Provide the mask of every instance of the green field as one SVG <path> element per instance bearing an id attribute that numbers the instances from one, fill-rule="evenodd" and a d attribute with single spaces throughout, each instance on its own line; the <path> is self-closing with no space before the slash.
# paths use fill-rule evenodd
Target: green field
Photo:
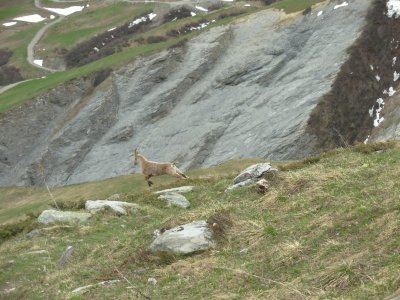
<path id="1" fill-rule="evenodd" d="M 139 204 L 141 209 L 124 217 L 116 217 L 107 212 L 95 215 L 87 225 L 66 227 L 61 224 L 52 226 L 40 236 L 28 240 L 22 233 L 4 242 L 1 247 L 0 295 L 9 299 L 42 299 L 50 295 L 58 299 L 144 299 L 143 295 L 156 299 L 383 299 L 396 291 L 400 285 L 398 270 L 400 263 L 400 207 L 399 202 L 400 188 L 399 177 L 400 145 L 391 143 L 337 150 L 298 162 L 272 163 L 281 169 L 270 183 L 270 190 L 264 195 L 258 194 L 253 185 L 227 193 L 223 193 L 239 170 L 256 160 L 228 162 L 218 167 L 189 172 L 190 180 L 182 182 L 167 177 L 155 178 L 153 189 L 146 188 L 142 177 L 135 175 L 117 178 L 101 182 L 66 187 L 53 190 L 56 199 L 64 209 L 77 209 L 85 199 L 102 198 L 115 193 L 124 193 L 124 199 Z M 153 230 L 210 218 L 227 230 L 219 233 L 216 248 L 199 254 L 185 257 L 157 256 L 147 252 Z M 1 205 L 12 214 L 8 207 L 13 199 L 21 203 L 19 214 L 33 210 L 42 200 L 43 208 L 52 202 L 45 191 L 39 189 L 11 188 L 2 191 Z M 164 188 L 178 186 L 184 184 L 195 185 L 195 191 L 185 194 L 192 206 L 186 210 L 168 207 L 151 192 Z M 65 268 L 58 267 L 58 259 L 69 244 L 75 248 L 70 261 Z M 104 280 L 121 280 L 107 286 L 93 286 L 78 295 L 70 293 L 74 288 L 97 283 Z M 151 276 L 158 281 L 154 286 L 147 282 Z M 29 228 L 44 227 L 31 223 Z"/>

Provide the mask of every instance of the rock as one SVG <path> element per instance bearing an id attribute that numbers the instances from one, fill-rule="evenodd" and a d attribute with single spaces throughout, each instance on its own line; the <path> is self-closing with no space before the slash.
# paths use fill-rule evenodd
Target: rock
<path id="1" fill-rule="evenodd" d="M 225 192 L 227 192 L 234 189 L 248 185 L 254 182 L 253 181 L 252 179 L 248 179 L 246 180 L 236 184 L 232 185 L 225 189 Z"/>
<path id="2" fill-rule="evenodd" d="M 87 200 L 85 204 L 85 209 L 91 212 L 92 213 L 96 213 L 103 210 L 110 209 L 118 215 L 120 216 L 122 215 L 126 215 L 127 213 L 125 209 L 125 207 L 131 208 L 132 209 L 136 209 L 140 206 L 136 205 L 138 204 L 132 203 L 118 201 L 100 200 Z"/>
<path id="3" fill-rule="evenodd" d="M 148 283 L 153 285 L 157 284 L 157 280 L 155 278 L 151 277 L 149 278 L 148 279 Z"/>
<path id="4" fill-rule="evenodd" d="M 35 229 L 31 231 L 26 234 L 26 236 L 27 238 L 31 238 L 39 236 L 43 234 L 43 230 L 39 229 Z"/>
<path id="5" fill-rule="evenodd" d="M 71 256 L 73 252 L 73 246 L 68 246 L 62 255 L 59 261 L 59 266 L 62 267 L 67 263 Z"/>
<path id="6" fill-rule="evenodd" d="M 272 167 L 270 163 L 258 163 L 260 164 L 255 164 L 250 166 L 240 173 L 233 181 L 234 185 L 247 180 L 250 179 L 255 181 L 258 177 L 259 178 L 268 172 L 276 172 L 277 170 L 273 168 Z"/>
<path id="7" fill-rule="evenodd" d="M 263 179 L 262 179 L 256 182 L 256 188 L 257 192 L 261 194 L 265 194 L 268 191 L 269 187 L 267 180 Z"/>
<path id="8" fill-rule="evenodd" d="M 189 208 L 190 206 L 190 202 L 183 196 L 177 193 L 167 193 L 169 194 L 164 194 L 159 196 L 158 199 L 166 199 L 168 203 L 167 205 L 170 206 L 177 206 L 183 208 Z"/>
<path id="9" fill-rule="evenodd" d="M 115 194 L 111 195 L 111 196 L 107 198 L 107 200 L 114 201 L 116 201 L 121 199 L 120 194 Z"/>
<path id="10" fill-rule="evenodd" d="M 120 282 L 120 280 L 107 280 L 109 281 L 104 281 L 94 284 L 83 286 L 75 289 L 70 293 L 79 293 L 93 287 L 98 286 L 106 286 L 115 283 Z"/>
<path id="11" fill-rule="evenodd" d="M 159 194 L 174 193 L 182 193 L 189 192 L 193 190 L 193 186 L 182 186 L 180 187 L 179 187 L 163 190 L 155 192 L 155 194 Z"/>
<path id="12" fill-rule="evenodd" d="M 64 211 L 50 210 L 46 210 L 42 212 L 38 218 L 38 222 L 41 223 L 46 224 L 56 222 L 61 222 L 74 223 L 81 224 L 87 222 L 91 215 L 90 213 L 80 212 Z"/>
<path id="13" fill-rule="evenodd" d="M 206 221 L 200 220 L 172 228 L 161 233 L 157 236 L 150 246 L 151 252 L 156 253 L 163 252 L 182 255 L 206 250 L 215 247 L 215 243 L 212 232 L 209 228 Z"/>

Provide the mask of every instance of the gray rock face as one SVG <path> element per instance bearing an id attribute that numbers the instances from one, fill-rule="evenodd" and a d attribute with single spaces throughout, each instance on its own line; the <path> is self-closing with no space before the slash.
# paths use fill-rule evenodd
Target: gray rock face
<path id="1" fill-rule="evenodd" d="M 150 246 L 150 250 L 154 253 L 160 252 L 164 252 L 176 254 L 188 254 L 209 249 L 215 247 L 215 243 L 212 238 L 212 231 L 207 227 L 207 222 L 202 220 L 203 221 L 195 221 L 191 223 L 182 225 L 165 231 L 157 236 Z"/>
<path id="2" fill-rule="evenodd" d="M 158 198 L 161 199 L 166 199 L 168 204 L 168 206 L 177 206 L 183 208 L 189 208 L 190 206 L 190 202 L 183 196 L 177 193 L 167 193 L 169 194 L 164 194 L 159 196 Z"/>
<path id="3" fill-rule="evenodd" d="M 132 173 L 133 165 L 129 157 L 136 146 L 148 158 L 157 161 L 178 161 L 180 169 L 214 165 L 229 159 L 248 157 L 267 157 L 271 159 L 300 158 L 310 153 L 315 141 L 304 131 L 310 113 L 322 95 L 328 92 L 341 66 L 348 56 L 346 51 L 358 37 L 365 22 L 365 16 L 372 0 L 353 0 L 348 6 L 333 10 L 335 2 L 322 4 L 318 9 L 325 11 L 320 17 L 316 14 L 288 16 L 276 11 L 262 11 L 232 25 L 213 28 L 189 41 L 186 47 L 167 51 L 139 59 L 116 72 L 89 95 L 84 94 L 85 84 L 79 81 L 67 90 L 55 90 L 0 118 L 0 185 L 42 184 L 41 176 L 37 170 L 41 164 L 45 170 L 44 175 L 50 185 L 61 185 L 101 179 Z"/>
<path id="4" fill-rule="evenodd" d="M 87 222 L 90 217 L 93 216 L 89 213 L 79 212 L 64 211 L 50 210 L 46 210 L 42 212 L 38 218 L 38 222 L 41 223 L 45 224 L 57 222 L 75 223 L 80 224 Z"/>
<path id="5" fill-rule="evenodd" d="M 125 209 L 125 208 L 136 209 L 140 206 L 136 205 L 138 204 L 119 201 L 101 200 L 88 200 L 85 204 L 85 209 L 91 212 L 92 213 L 94 213 L 108 209 L 109 209 L 118 215 L 126 215 L 127 213 Z"/>

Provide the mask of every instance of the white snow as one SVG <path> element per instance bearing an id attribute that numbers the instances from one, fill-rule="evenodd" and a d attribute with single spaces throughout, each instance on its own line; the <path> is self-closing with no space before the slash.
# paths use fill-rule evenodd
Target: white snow
<path id="1" fill-rule="evenodd" d="M 43 66 L 43 60 L 38 59 L 33 61 L 36 65 Z"/>
<path id="2" fill-rule="evenodd" d="M 1 24 L 6 27 L 9 27 L 17 24 L 17 22 L 9 22 Z"/>
<path id="3" fill-rule="evenodd" d="M 375 76 L 375 77 L 378 82 L 381 80 L 381 77 L 378 75 Z"/>
<path id="4" fill-rule="evenodd" d="M 396 82 L 400 77 L 400 73 L 397 73 L 395 70 L 394 73 L 394 82 Z"/>
<path id="5" fill-rule="evenodd" d="M 317 15 L 318 17 L 322 15 L 323 13 L 323 11 L 319 11 Z"/>
<path id="6" fill-rule="evenodd" d="M 370 117 L 373 117 L 374 111 L 374 105 L 370 110 L 369 108 L 369 113 Z"/>
<path id="7" fill-rule="evenodd" d="M 82 11 L 84 8 L 84 6 L 70 6 L 72 7 L 62 8 L 52 8 L 44 7 L 44 9 L 45 9 L 60 15 L 67 16 L 73 14 L 73 13 Z"/>
<path id="8" fill-rule="evenodd" d="M 234 2 L 234 0 L 221 0 L 224 2 Z"/>
<path id="9" fill-rule="evenodd" d="M 400 0 L 388 0 L 387 5 L 387 11 L 388 9 L 387 16 L 390 18 L 394 17 L 397 19 L 400 15 Z"/>
<path id="10" fill-rule="evenodd" d="M 204 8 L 200 6 L 195 6 L 195 8 L 201 11 L 208 12 L 208 9 Z"/>
<path id="11" fill-rule="evenodd" d="M 109 29 L 106 31 L 110 32 L 116 29 L 116 27 L 114 27 Z"/>
<path id="12" fill-rule="evenodd" d="M 96 47 L 92 48 L 97 52 L 101 51 Z"/>
<path id="13" fill-rule="evenodd" d="M 172 22 L 177 20 L 179 18 L 175 17 L 172 21 Z"/>
<path id="14" fill-rule="evenodd" d="M 370 65 L 371 72 L 372 71 L 374 70 L 374 66 L 372 65 Z"/>
<path id="15" fill-rule="evenodd" d="M 374 121 L 374 127 L 378 127 L 380 124 L 381 123 L 384 121 L 384 117 L 380 118 L 379 117 L 378 115 L 377 117 Z"/>
<path id="16" fill-rule="evenodd" d="M 382 98 L 378 98 L 376 102 L 378 104 L 378 108 L 375 110 L 375 106 L 370 109 L 369 112 L 370 116 L 373 117 L 373 115 L 374 109 L 375 111 L 375 118 L 373 122 L 374 127 L 380 126 L 378 125 L 384 121 L 384 117 L 381 117 L 381 112 L 384 107 L 385 104 L 383 99 Z"/>
<path id="17" fill-rule="evenodd" d="M 194 16 L 196 16 L 196 13 L 192 12 L 191 13 L 192 18 Z"/>
<path id="18" fill-rule="evenodd" d="M 341 4 L 334 6 L 334 10 L 335 10 L 342 7 L 348 6 L 348 4 L 346 1 Z"/>
<path id="19" fill-rule="evenodd" d="M 136 25 L 146 21 L 147 19 L 148 16 L 149 20 L 151 20 L 158 15 L 155 15 L 157 14 L 151 13 L 147 15 L 147 18 L 146 16 L 136 19 L 129 24 L 128 27 L 129 28 L 130 28 Z"/>
<path id="20" fill-rule="evenodd" d="M 369 134 L 368 137 L 364 140 L 364 144 L 367 144 L 369 140 L 370 136 Z"/>
<path id="21" fill-rule="evenodd" d="M 55 16 L 54 15 L 50 15 L 50 19 L 55 19 Z"/>
<path id="22" fill-rule="evenodd" d="M 384 89 L 383 94 L 387 94 L 388 96 L 392 96 L 397 92 L 392 88 L 394 87 L 390 87 L 389 90 L 385 90 Z"/>
<path id="23" fill-rule="evenodd" d="M 32 14 L 34 15 L 29 15 L 21 17 L 14 18 L 13 20 L 18 21 L 22 21 L 32 23 L 37 23 L 42 21 L 46 19 L 46 18 L 41 17 L 39 14 Z"/>
<path id="24" fill-rule="evenodd" d="M 244 7 L 251 7 L 251 5 L 249 4 L 245 4 Z"/>
<path id="25" fill-rule="evenodd" d="M 397 57 L 394 57 L 393 59 L 392 66 L 395 66 L 397 59 Z"/>
<path id="26" fill-rule="evenodd" d="M 190 31 L 203 29 L 204 28 L 208 26 L 209 24 L 209 22 L 205 22 L 205 23 L 198 24 L 200 25 L 197 27 L 192 27 L 191 26 Z"/>

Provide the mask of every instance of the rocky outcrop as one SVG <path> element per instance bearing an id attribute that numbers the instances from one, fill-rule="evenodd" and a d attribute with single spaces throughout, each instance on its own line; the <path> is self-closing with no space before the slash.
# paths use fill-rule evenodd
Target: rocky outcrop
<path id="1" fill-rule="evenodd" d="M 348 57 L 347 50 L 359 36 L 366 21 L 365 17 L 372 0 L 353 0 L 348 6 L 334 9 L 335 3 L 327 2 L 317 8 L 325 12 L 321 15 L 316 12 L 286 16 L 283 12 L 264 11 L 248 16 L 235 24 L 213 28 L 189 41 L 185 47 L 173 49 L 137 60 L 114 73 L 97 88 L 87 80 L 76 81 L 52 91 L 0 117 L 0 185 L 31 184 L 42 184 L 44 176 L 50 185 L 61 185 L 101 179 L 131 173 L 134 169 L 130 159 L 131 151 L 136 147 L 150 159 L 158 161 L 176 161 L 182 169 L 214 165 L 231 158 L 256 157 L 267 157 L 271 159 L 300 158 L 313 151 L 317 138 L 305 129 L 311 112 L 322 96 L 328 93 L 341 67 Z"/>
<path id="2" fill-rule="evenodd" d="M 127 215 L 126 207 L 127 208 L 131 210 L 136 209 L 139 207 L 137 204 L 120 201 L 100 200 L 87 200 L 85 204 L 85 209 L 90 212 L 95 213 L 106 210 L 110 210 L 119 216 L 123 215 Z"/>
<path id="3" fill-rule="evenodd" d="M 166 193 L 168 194 L 163 194 L 158 197 L 158 199 L 163 199 L 167 200 L 167 206 L 177 206 L 183 208 L 189 208 L 190 206 L 190 202 L 183 196 L 177 193 Z"/>

